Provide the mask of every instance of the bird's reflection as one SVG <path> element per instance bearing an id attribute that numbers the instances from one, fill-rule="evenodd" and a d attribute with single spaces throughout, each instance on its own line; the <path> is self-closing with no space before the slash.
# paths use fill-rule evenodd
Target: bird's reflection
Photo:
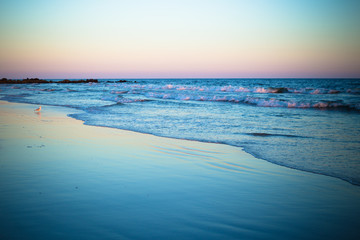
<path id="1" fill-rule="evenodd" d="M 41 113 L 42 112 L 38 111 L 34 113 L 37 115 L 38 115 L 38 119 L 41 120 Z"/>

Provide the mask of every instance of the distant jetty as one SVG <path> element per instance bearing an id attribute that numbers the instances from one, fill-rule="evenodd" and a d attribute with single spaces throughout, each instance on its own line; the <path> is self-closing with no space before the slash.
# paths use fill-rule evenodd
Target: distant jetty
<path id="1" fill-rule="evenodd" d="M 65 79 L 61 81 L 50 81 L 37 78 L 28 78 L 20 80 L 19 80 L 3 78 L 0 80 L 0 84 L 30 84 L 35 83 L 39 84 L 50 83 L 65 83 L 63 84 L 70 83 L 96 83 L 99 81 L 96 79 L 78 80 L 71 80 Z"/>
<path id="2" fill-rule="evenodd" d="M 0 84 L 37 84 L 56 83 L 64 84 L 77 83 L 98 83 L 98 80 L 96 79 L 77 80 L 70 80 L 66 79 L 59 81 L 54 81 L 50 80 L 50 81 L 42 79 L 36 78 L 28 78 L 20 80 L 3 78 L 0 80 Z M 116 82 L 121 82 L 119 83 L 127 82 L 126 80 L 125 80 L 114 81 Z"/>

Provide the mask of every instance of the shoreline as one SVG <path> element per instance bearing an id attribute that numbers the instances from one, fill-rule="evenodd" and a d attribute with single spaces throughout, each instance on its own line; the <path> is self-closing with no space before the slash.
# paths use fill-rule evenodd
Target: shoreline
<path id="1" fill-rule="evenodd" d="M 3 224 L 0 228 L 0 237 L 23 239 L 34 237 L 41 239 L 97 239 L 106 237 L 130 239 L 157 238 L 198 238 L 217 239 L 221 238 L 298 239 L 329 239 L 339 237 L 354 239 L 358 236 L 360 188 L 336 178 L 287 168 L 254 157 L 237 147 L 226 145 L 168 138 L 113 128 L 84 125 L 82 121 L 68 117 L 69 108 L 48 106 L 39 113 L 33 112 L 37 105 L 0 101 L 1 120 L 0 137 L 0 150 L 2 158 L 0 162 L 0 220 Z"/>
<path id="2" fill-rule="evenodd" d="M 148 135 L 160 138 L 194 142 L 213 144 L 218 144 L 238 148 L 242 151 L 246 153 L 259 160 L 278 166 L 283 167 L 294 170 L 323 176 L 334 178 L 345 182 L 352 185 L 360 187 L 360 183 L 353 182 L 349 179 L 343 178 L 339 176 L 335 176 L 321 172 L 306 170 L 288 165 L 279 163 L 267 159 L 256 153 L 249 150 L 242 146 L 232 145 L 227 143 L 219 142 L 201 141 L 201 140 L 181 138 L 163 136 L 145 132 L 141 132 L 133 130 L 123 129 L 118 128 L 109 126 L 98 125 L 94 125 L 88 124 L 84 121 L 71 116 L 71 115 L 75 113 L 82 112 L 82 110 L 70 107 L 62 106 L 51 105 L 41 104 L 44 106 L 53 107 L 63 109 L 65 113 L 65 117 L 67 117 L 81 122 L 83 125 L 88 126 L 113 129 L 121 131 L 129 132 L 137 134 L 141 134 Z M 29 103 L 13 102 L 5 100 L 0 100 L 0 102 L 12 103 L 17 104 L 22 104 L 38 106 L 37 104 Z"/>

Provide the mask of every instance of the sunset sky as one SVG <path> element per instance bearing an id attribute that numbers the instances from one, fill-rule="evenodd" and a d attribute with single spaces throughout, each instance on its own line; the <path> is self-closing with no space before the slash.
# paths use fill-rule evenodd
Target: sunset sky
<path id="1" fill-rule="evenodd" d="M 360 77 L 360 1 L 333 0 L 304 0 L 300 1 L 276 0 L 139 0 L 0 0 L 0 77 L 15 78 L 35 77 L 46 78 L 168 78 L 205 77 L 203 78 L 237 77 Z"/>

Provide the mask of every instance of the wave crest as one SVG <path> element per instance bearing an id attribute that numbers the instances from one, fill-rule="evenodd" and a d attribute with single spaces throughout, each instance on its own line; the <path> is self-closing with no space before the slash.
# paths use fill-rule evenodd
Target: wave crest
<path id="1" fill-rule="evenodd" d="M 298 89 L 294 88 L 286 87 L 249 87 L 226 85 L 228 86 L 202 86 L 180 85 L 174 85 L 170 84 L 164 85 L 160 85 L 148 84 L 144 85 L 138 84 L 132 84 L 120 83 L 113 86 L 119 87 L 127 91 L 136 90 L 157 90 L 180 91 L 184 91 L 207 92 L 237 92 L 266 94 L 270 93 L 277 94 L 309 94 L 313 95 L 322 94 L 338 94 L 342 93 L 349 94 L 360 94 L 360 89 L 357 88 L 353 89 L 337 89 L 315 88 L 307 87 Z"/>

